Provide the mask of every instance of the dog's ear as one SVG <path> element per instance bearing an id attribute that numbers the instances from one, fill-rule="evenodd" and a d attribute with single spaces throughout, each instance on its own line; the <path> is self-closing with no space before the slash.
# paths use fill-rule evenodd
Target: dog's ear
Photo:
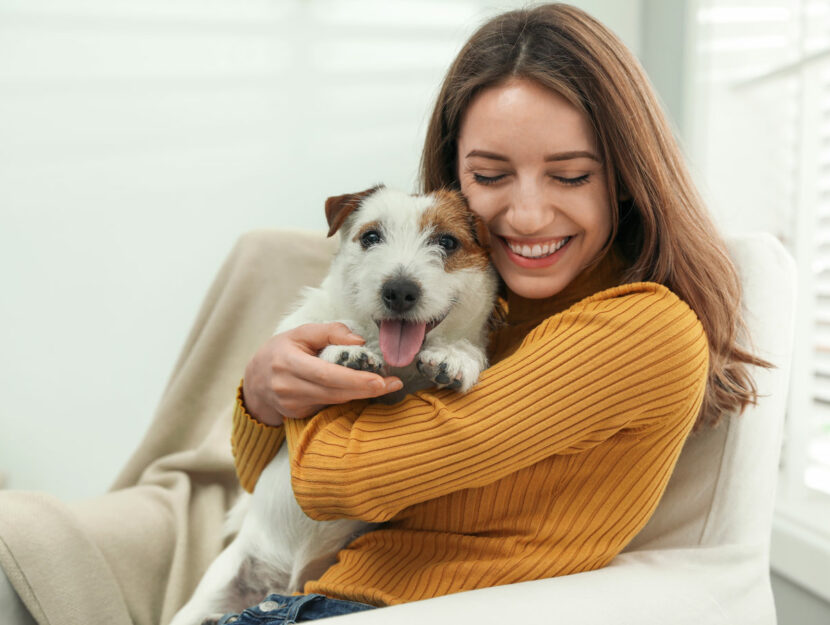
<path id="1" fill-rule="evenodd" d="M 381 184 L 361 192 L 330 197 L 326 200 L 325 207 L 327 222 L 329 226 L 328 237 L 333 236 L 339 229 L 347 218 L 366 198 L 385 186 Z"/>
<path id="2" fill-rule="evenodd" d="M 484 220 L 471 210 L 469 212 L 470 230 L 475 241 L 484 249 L 489 250 L 491 241 L 489 229 Z"/>

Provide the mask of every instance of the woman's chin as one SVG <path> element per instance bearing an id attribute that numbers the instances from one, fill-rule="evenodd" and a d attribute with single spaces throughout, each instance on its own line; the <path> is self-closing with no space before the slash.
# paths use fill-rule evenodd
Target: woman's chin
<path id="1" fill-rule="evenodd" d="M 520 266 L 515 263 L 504 254 L 494 253 L 492 260 L 498 272 L 511 292 L 528 299 L 542 299 L 550 297 L 562 291 L 571 280 L 562 267 L 551 266 L 539 268 L 529 268 Z"/>

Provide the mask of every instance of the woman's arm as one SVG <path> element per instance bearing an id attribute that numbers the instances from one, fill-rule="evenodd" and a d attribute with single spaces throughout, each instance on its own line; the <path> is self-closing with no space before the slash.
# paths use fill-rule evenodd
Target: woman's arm
<path id="1" fill-rule="evenodd" d="M 483 373 L 477 386 L 464 395 L 448 391 L 420 392 L 393 406 L 355 402 L 325 409 L 310 420 L 305 428 L 289 423 L 287 432 L 292 446 L 292 469 L 294 494 L 306 513 L 314 519 L 354 518 L 383 522 L 408 506 L 458 490 L 485 485 L 551 455 L 576 453 L 593 447 L 624 429 L 642 428 L 691 413 L 693 420 L 704 392 L 708 362 L 707 339 L 694 312 L 665 287 L 651 283 L 637 283 L 603 291 L 542 323 L 525 338 L 518 350 Z"/>
<path id="2" fill-rule="evenodd" d="M 253 491 L 259 476 L 265 467 L 279 450 L 285 437 L 285 430 L 282 424 L 274 426 L 267 425 L 252 417 L 249 413 L 243 399 L 243 382 L 239 383 L 232 420 L 231 445 L 237 477 L 243 489 L 249 492 Z"/>
<path id="3" fill-rule="evenodd" d="M 401 380 L 363 371 L 357 371 L 327 362 L 317 357 L 318 352 L 330 344 L 345 345 L 363 344 L 363 339 L 351 333 L 346 325 L 339 323 L 305 324 L 291 330 L 274 335 L 259 348 L 247 365 L 243 381 L 238 391 L 233 417 L 232 448 L 238 477 L 244 489 L 251 493 L 260 473 L 277 452 L 284 437 L 283 418 L 294 419 L 308 417 L 327 405 L 343 403 L 356 398 L 369 398 L 401 389 Z"/>

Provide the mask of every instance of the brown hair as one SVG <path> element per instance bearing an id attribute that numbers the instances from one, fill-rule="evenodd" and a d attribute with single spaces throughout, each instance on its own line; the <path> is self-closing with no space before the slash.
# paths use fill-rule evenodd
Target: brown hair
<path id="1" fill-rule="evenodd" d="M 621 198 L 612 212 L 612 233 L 599 258 L 616 242 L 629 264 L 623 282 L 653 281 L 667 286 L 696 312 L 708 337 L 710 356 L 707 388 L 697 424 L 716 424 L 722 415 L 740 410 L 757 399 L 757 389 L 746 365 L 772 366 L 738 345 L 738 338 L 748 338 L 741 314 L 741 289 L 737 272 L 692 181 L 679 148 L 647 78 L 634 56 L 611 31 L 582 11 L 566 4 L 550 4 L 503 14 L 484 24 L 465 45 L 447 73 L 428 127 L 421 165 L 421 182 L 424 193 L 445 187 L 459 189 L 457 169 L 457 139 L 466 107 L 480 91 L 515 77 L 533 80 L 559 94 L 585 113 L 592 124 L 605 167 L 610 198 Z"/>

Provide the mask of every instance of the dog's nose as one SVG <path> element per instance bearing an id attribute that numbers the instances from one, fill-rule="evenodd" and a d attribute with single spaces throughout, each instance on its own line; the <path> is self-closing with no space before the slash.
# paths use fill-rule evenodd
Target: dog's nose
<path id="1" fill-rule="evenodd" d="M 411 280 L 404 278 L 395 278 L 389 280 L 383 284 L 381 292 L 381 297 L 385 306 L 390 310 L 397 313 L 402 313 L 408 311 L 416 304 L 421 293 L 421 289 L 418 284 Z"/>

